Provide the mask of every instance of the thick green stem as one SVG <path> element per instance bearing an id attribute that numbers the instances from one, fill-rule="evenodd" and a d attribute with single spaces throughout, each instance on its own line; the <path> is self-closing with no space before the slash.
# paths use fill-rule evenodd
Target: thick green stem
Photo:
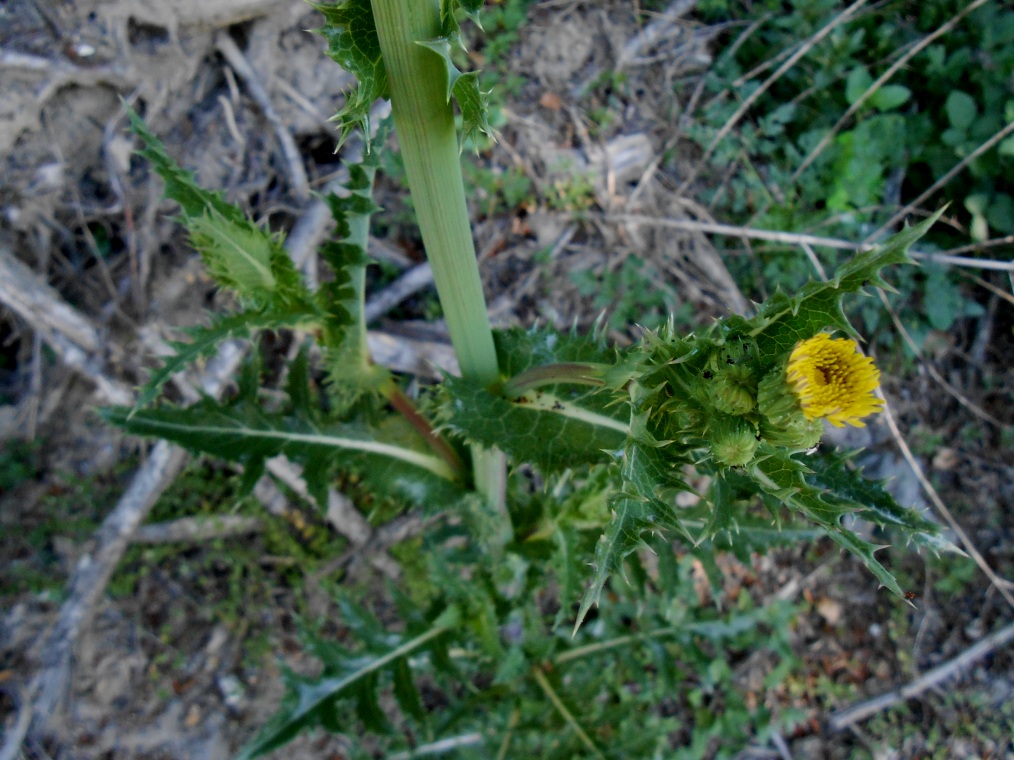
<path id="1" fill-rule="evenodd" d="M 459 160 L 459 149 L 453 110 L 448 100 L 446 65 L 437 54 L 416 43 L 440 37 L 440 0 L 372 0 L 375 23 L 386 69 L 396 130 L 422 237 L 434 275 L 435 284 L 463 376 L 489 386 L 499 380 L 499 371 L 471 233 Z M 503 510 L 504 459 L 497 453 L 473 449 L 475 485 L 493 505 Z"/>

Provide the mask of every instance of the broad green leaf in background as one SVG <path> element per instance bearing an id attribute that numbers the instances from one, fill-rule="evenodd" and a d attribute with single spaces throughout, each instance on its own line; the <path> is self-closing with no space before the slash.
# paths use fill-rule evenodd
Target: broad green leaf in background
<path id="1" fill-rule="evenodd" d="M 799 458 L 790 456 L 782 450 L 762 444 L 766 455 L 751 465 L 749 473 L 759 487 L 788 507 L 824 528 L 828 536 L 859 558 L 881 583 L 899 597 L 903 597 L 903 591 L 892 574 L 874 557 L 874 552 L 881 547 L 865 541 L 853 531 L 842 525 L 842 519 L 845 515 L 863 510 L 864 505 L 847 500 L 833 497 L 824 487 L 811 484 L 806 477 L 812 472 Z"/>
<path id="2" fill-rule="evenodd" d="M 857 102 L 873 82 L 873 79 L 865 67 L 855 67 L 849 74 L 846 80 L 846 88 L 845 93 L 846 101 L 851 105 Z"/>
<path id="3" fill-rule="evenodd" d="M 953 90 L 948 96 L 944 106 L 948 119 L 952 127 L 961 131 L 967 131 L 974 121 L 978 113 L 978 109 L 974 99 L 969 94 L 959 90 Z"/>
<path id="4" fill-rule="evenodd" d="M 893 84 L 895 85 L 885 85 L 878 89 L 871 97 L 871 102 L 879 111 L 887 111 L 895 109 L 908 102 L 911 97 L 911 90 L 906 86 Z"/>

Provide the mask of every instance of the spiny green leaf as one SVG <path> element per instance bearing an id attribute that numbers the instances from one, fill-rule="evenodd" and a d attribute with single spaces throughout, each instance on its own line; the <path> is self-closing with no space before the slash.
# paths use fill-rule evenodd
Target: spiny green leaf
<path id="1" fill-rule="evenodd" d="M 322 285 L 317 294 L 320 307 L 325 316 L 322 343 L 325 351 L 332 401 L 339 411 L 348 409 L 363 396 L 376 396 L 390 379 L 390 373 L 384 368 L 373 364 L 367 342 L 364 312 L 366 267 L 371 262 L 366 252 L 371 215 L 378 209 L 372 198 L 373 185 L 378 159 L 376 152 L 365 156 L 362 162 L 349 167 L 348 197 L 340 198 L 332 193 L 327 201 L 337 225 L 337 234 L 343 242 L 330 242 L 321 247 L 321 254 L 334 273 L 334 278 Z"/>
<path id="2" fill-rule="evenodd" d="M 454 503 L 461 495 L 460 485 L 454 481 L 454 473 L 444 461 L 431 453 L 419 436 L 404 423 L 392 418 L 383 429 L 371 429 L 359 424 L 319 425 L 304 417 L 268 414 L 249 402 L 228 406 L 206 399 L 186 408 L 166 406 L 138 411 L 131 415 L 126 408 L 108 408 L 101 411 L 105 419 L 137 435 L 167 439 L 189 449 L 238 462 L 255 474 L 259 474 L 266 459 L 283 454 L 303 465 L 312 493 L 325 493 L 328 478 L 339 468 L 359 474 L 377 494 L 394 496 L 420 506 L 444 506 Z"/>
<path id="3" fill-rule="evenodd" d="M 225 201 L 221 192 L 204 190 L 195 180 L 193 172 L 182 169 L 167 153 L 164 145 L 148 128 L 136 111 L 128 107 L 127 112 L 132 131 L 140 137 L 143 145 L 138 152 L 150 162 L 165 184 L 165 196 L 180 204 L 184 215 L 191 217 L 198 216 L 212 209 L 231 221 L 242 222 L 246 217 L 239 209 Z"/>
<path id="4" fill-rule="evenodd" d="M 446 21 L 449 17 L 453 17 L 459 9 L 464 12 L 478 24 L 478 13 L 482 8 L 485 0 L 441 0 L 442 12 L 442 18 Z"/>
<path id="5" fill-rule="evenodd" d="M 319 399 L 311 382 L 309 362 L 310 344 L 308 340 L 301 347 L 295 359 L 288 365 L 288 374 L 286 380 L 286 392 L 290 401 L 290 409 L 296 413 L 301 412 L 311 416 L 320 407 Z"/>
<path id="6" fill-rule="evenodd" d="M 828 536 L 842 547 L 861 559 L 866 566 L 877 578 L 881 584 L 897 596 L 903 598 L 904 592 L 893 575 L 873 556 L 877 550 L 887 547 L 868 542 L 852 531 L 844 528 L 840 530 L 828 532 Z"/>
<path id="7" fill-rule="evenodd" d="M 695 530 L 700 526 L 706 539 L 699 546 L 704 553 L 715 550 L 730 551 L 743 562 L 748 562 L 752 553 L 765 553 L 773 548 L 816 539 L 824 534 L 820 529 L 794 524 L 784 525 L 780 515 L 776 513 L 766 518 L 754 515 L 747 511 L 750 505 L 756 502 L 757 486 L 745 471 L 739 468 L 730 468 L 712 474 L 711 486 L 707 499 L 688 512 L 683 521 L 688 530 Z"/>
<path id="8" fill-rule="evenodd" d="M 644 545 L 645 536 L 671 529 L 685 534 L 685 529 L 676 515 L 673 507 L 658 500 L 630 494 L 620 493 L 611 500 L 613 518 L 596 545 L 591 582 L 583 595 L 574 626 L 574 633 L 578 630 L 591 607 L 598 604 L 602 589 L 607 579 L 621 570 L 625 558 Z"/>
<path id="9" fill-rule="evenodd" d="M 220 285 L 233 289 L 244 299 L 259 309 L 290 312 L 299 307 L 311 314 L 315 310 L 310 296 L 283 245 L 281 236 L 268 233 L 249 220 L 241 209 L 225 201 L 221 193 L 205 190 L 196 183 L 193 173 L 182 169 L 167 153 L 163 144 L 152 134 L 133 110 L 128 110 L 132 128 L 145 144 L 140 153 L 151 161 L 153 166 L 165 183 L 166 196 L 180 204 L 192 243 L 202 256 L 210 273 Z"/>
<path id="10" fill-rule="evenodd" d="M 866 541 L 840 523 L 845 514 L 854 513 L 863 509 L 863 505 L 836 497 L 825 488 L 811 484 L 806 478 L 812 471 L 800 461 L 781 450 L 762 444 L 762 454 L 751 466 L 749 472 L 761 489 L 822 527 L 831 538 L 861 559 L 870 571 L 888 588 L 899 597 L 903 596 L 903 592 L 891 573 L 874 557 L 874 553 L 879 547 Z"/>
<path id="11" fill-rule="evenodd" d="M 324 676 L 317 679 L 309 679 L 286 673 L 287 694 L 279 711 L 264 727 L 255 739 L 241 750 L 239 757 L 243 759 L 255 758 L 284 745 L 303 730 L 322 724 L 341 730 L 349 730 L 334 709 L 338 700 L 355 699 L 360 716 L 374 725 L 380 721 L 377 714 L 378 674 L 406 666 L 408 656 L 435 646 L 437 640 L 450 632 L 461 623 L 461 614 L 451 606 L 432 623 L 430 628 L 410 638 L 392 635 L 386 648 L 370 647 L 364 652 L 346 653 L 337 648 L 331 649 Z"/>
<path id="12" fill-rule="evenodd" d="M 729 527 L 718 531 L 710 540 L 710 545 L 717 550 L 731 551 L 741 562 L 748 563 L 752 554 L 764 554 L 775 548 L 789 546 L 803 542 L 811 542 L 819 538 L 823 534 L 819 529 L 802 527 L 797 525 L 783 525 L 749 516 L 739 516 L 732 521 Z M 685 522 L 690 528 L 690 521 Z"/>
<path id="13" fill-rule="evenodd" d="M 530 329 L 515 328 L 496 331 L 494 336 L 499 366 L 503 374 L 510 377 L 535 367 L 552 364 L 577 362 L 611 364 L 617 362 L 617 351 L 608 346 L 597 332 L 582 334 L 576 331 L 561 332 L 550 327 L 534 327 Z"/>
<path id="14" fill-rule="evenodd" d="M 646 439 L 647 435 L 636 422 L 632 427 L 632 438 L 628 441 L 624 451 L 621 469 L 621 490 L 609 502 L 614 516 L 596 546 L 592 580 L 582 599 L 574 629 L 578 629 L 591 606 L 597 603 L 605 580 L 622 567 L 623 560 L 643 544 L 646 536 L 665 531 L 676 531 L 693 544 L 694 540 L 675 511 L 673 496 L 678 490 L 692 491 L 689 485 L 684 482 L 677 463 L 668 461 L 665 447 Z"/>
<path id="15" fill-rule="evenodd" d="M 325 25 L 317 31 L 328 41 L 327 55 L 356 77 L 358 84 L 356 89 L 346 93 L 346 102 L 333 119 L 339 122 L 340 135 L 339 144 L 343 143 L 354 128 L 361 126 L 367 146 L 370 142 L 370 109 L 375 100 L 388 97 L 388 79 L 382 56 L 370 0 L 342 0 L 334 4 L 310 4 L 324 15 Z"/>
<path id="16" fill-rule="evenodd" d="M 212 210 L 200 215 L 188 218 L 187 224 L 194 247 L 201 251 L 210 273 L 220 284 L 233 289 L 257 302 L 262 302 L 275 290 L 277 283 L 271 269 L 271 240 L 262 231 L 247 223 L 240 223 L 229 220 Z"/>
<path id="17" fill-rule="evenodd" d="M 840 501 L 858 509 L 860 516 L 873 522 L 883 528 L 896 528 L 916 543 L 935 550 L 961 551 L 940 535 L 940 527 L 915 509 L 902 506 L 885 488 L 885 482 L 867 479 L 863 476 L 861 468 L 848 466 L 854 455 L 846 455 L 836 452 L 831 452 L 815 457 L 809 462 L 812 472 L 806 479 L 814 485 L 828 490 L 827 498 Z"/>
<path id="18" fill-rule="evenodd" d="M 174 375 L 200 359 L 211 355 L 220 343 L 226 340 L 247 338 L 255 331 L 265 329 L 277 329 L 296 326 L 305 319 L 305 314 L 295 313 L 286 315 L 272 312 L 243 312 L 238 314 L 215 318 L 210 326 L 190 329 L 186 331 L 190 338 L 189 342 L 172 342 L 171 346 L 177 353 L 164 358 L 163 366 L 154 371 L 149 379 L 140 389 L 134 409 L 139 409 L 153 402 L 164 384 Z"/>
<path id="19" fill-rule="evenodd" d="M 555 393 L 540 390 L 528 393 L 514 401 L 489 392 L 479 384 L 461 378 L 447 377 L 444 388 L 449 397 L 442 412 L 441 423 L 458 435 L 487 447 L 497 446 L 517 462 L 532 462 L 544 470 L 553 471 L 588 463 L 607 462 L 614 458 L 626 438 L 625 410 L 621 407 L 606 407 L 606 397 L 585 390 L 573 391 L 560 386 Z"/>
<path id="20" fill-rule="evenodd" d="M 759 309 L 756 316 L 749 320 L 728 321 L 730 325 L 735 323 L 744 333 L 756 339 L 762 364 L 768 367 L 788 353 L 799 340 L 809 338 L 825 328 L 839 329 L 854 338 L 859 337 L 848 321 L 842 309 L 842 298 L 845 293 L 857 292 L 870 285 L 891 290 L 890 286 L 880 273 L 883 267 L 893 264 L 913 263 L 907 251 L 937 220 L 944 211 L 941 210 L 924 221 L 893 236 L 884 243 L 869 251 L 860 253 L 841 267 L 829 282 L 809 282 L 792 298 L 778 291 Z"/>
<path id="21" fill-rule="evenodd" d="M 613 404 L 611 396 L 582 386 L 561 384 L 530 391 L 515 399 L 509 399 L 468 380 L 450 377 L 446 381 L 447 400 L 441 412 L 441 422 L 454 432 L 482 445 L 499 447 L 518 462 L 532 462 L 548 472 L 587 463 L 607 462 L 615 458 L 626 437 L 628 411 L 625 405 Z M 609 361 L 615 356 L 594 336 L 580 336 L 575 333 L 563 334 L 549 329 L 513 330 L 494 333 L 499 365 L 504 375 L 513 376 L 535 367 L 560 363 Z"/>
<path id="22" fill-rule="evenodd" d="M 488 120 L 488 94 L 479 89 L 479 72 L 475 71 L 464 73 L 454 63 L 453 57 L 456 52 L 464 52 L 465 48 L 461 37 L 457 11 L 462 10 L 478 24 L 478 12 L 482 5 L 481 0 L 443 0 L 441 16 L 442 35 L 434 40 L 420 40 L 419 44 L 439 55 L 444 64 L 447 78 L 447 100 L 456 99 L 462 119 L 461 146 L 481 134 L 495 140 L 494 132 Z"/>

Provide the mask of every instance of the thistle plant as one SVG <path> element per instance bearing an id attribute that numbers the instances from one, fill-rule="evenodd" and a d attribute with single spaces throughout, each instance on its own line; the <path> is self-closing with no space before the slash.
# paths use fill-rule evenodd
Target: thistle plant
<path id="1" fill-rule="evenodd" d="M 841 308 L 843 299 L 868 287 L 889 288 L 883 268 L 911 262 L 906 252 L 936 219 L 929 219 L 847 262 L 828 282 L 812 282 L 793 295 L 777 292 L 750 317 L 730 316 L 683 335 L 672 320 L 627 349 L 608 345 L 602 334 L 537 328 L 490 330 L 470 231 L 459 163 L 463 141 L 489 129 L 476 72 L 461 73 L 454 64 L 461 20 L 478 12 L 479 0 L 347 0 L 320 7 L 329 54 L 360 81 L 337 116 L 342 139 L 360 125 L 370 147 L 361 163 L 350 166 L 348 195 L 329 198 L 339 237 L 319 252 L 333 275 L 314 291 L 302 283 L 277 237 L 254 225 L 217 193 L 203 190 L 173 162 L 137 116 L 132 123 L 214 278 L 238 296 L 239 310 L 195 331 L 143 388 L 136 408 L 105 410 L 106 418 L 136 434 L 159 437 L 239 463 L 250 486 L 263 472 L 266 459 L 282 454 L 302 465 L 310 492 L 326 509 L 327 489 L 339 478 L 358 481 L 360 492 L 443 517 L 413 546 L 414 590 L 393 591 L 401 623 L 386 629 L 362 603 L 340 594 L 340 621 L 359 644 L 344 646 L 307 630 L 306 645 L 324 664 L 319 678 L 288 677 L 289 693 L 278 714 L 244 750 L 251 757 L 279 747 L 302 730 L 317 727 L 355 737 L 367 730 L 385 750 L 453 747 L 466 756 L 612 756 L 641 757 L 665 750 L 672 726 L 652 714 L 661 689 L 674 688 L 674 662 L 701 662 L 700 638 L 734 646 L 732 632 L 768 625 L 776 648 L 786 612 L 780 607 L 719 611 L 691 603 L 675 544 L 717 578 L 716 552 L 730 551 L 740 558 L 824 534 L 860 559 L 880 583 L 901 599 L 904 590 L 875 555 L 879 548 L 851 527 L 857 517 L 935 550 L 948 549 L 935 525 L 863 477 L 850 455 L 831 451 L 812 456 L 825 424 L 858 426 L 881 409 L 879 374 Z M 418 222 L 461 371 L 410 399 L 402 379 L 372 363 L 366 346 L 363 299 L 373 181 L 385 137 L 369 138 L 370 106 L 389 96 Z M 254 360 L 232 400 L 181 407 L 156 398 L 168 378 L 230 337 L 254 338 L 262 330 L 289 330 L 308 343 L 285 372 L 285 401 L 266 404 L 257 389 L 268 379 Z M 753 718 L 741 727 L 700 727 L 700 735 L 729 741 L 752 730 Z M 422 703 L 418 682 L 441 691 L 448 708 L 435 714 Z M 652 579 L 641 561 L 648 549 L 658 558 Z M 381 708 L 380 695 L 387 693 L 399 707 Z M 593 663 L 616 656 L 605 670 Z"/>

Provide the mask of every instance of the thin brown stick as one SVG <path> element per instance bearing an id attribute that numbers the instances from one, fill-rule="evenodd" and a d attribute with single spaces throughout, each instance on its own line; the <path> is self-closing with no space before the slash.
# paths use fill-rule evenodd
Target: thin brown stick
<path id="1" fill-rule="evenodd" d="M 1009 235 L 1004 237 L 991 239 L 977 242 L 947 250 L 942 252 L 943 254 L 956 256 L 964 253 L 980 251 L 987 248 L 1008 245 L 1014 245 L 1014 235 Z"/>
<path id="2" fill-rule="evenodd" d="M 842 128 L 870 97 L 878 90 L 913 57 L 938 38 L 951 30 L 968 14 L 984 4 L 988 0 L 975 0 L 949 20 L 909 49 L 876 79 L 867 89 L 846 111 L 829 131 L 806 157 L 790 178 L 790 184 L 797 182 L 800 176 L 827 147 Z"/>
<path id="3" fill-rule="evenodd" d="M 383 316 L 405 300 L 421 290 L 432 285 L 434 281 L 432 270 L 428 262 L 424 262 L 411 268 L 384 289 L 371 296 L 364 306 L 364 318 L 367 324 L 371 323 Z"/>
<path id="4" fill-rule="evenodd" d="M 228 538 L 261 531 L 262 523 L 258 518 L 242 515 L 221 515 L 206 517 L 187 517 L 164 522 L 142 525 L 136 530 L 131 538 L 131 543 L 140 544 L 194 543 L 201 543 L 217 539 Z"/>
<path id="5" fill-rule="evenodd" d="M 1005 300 L 1012 305 L 1014 305 L 1014 295 L 1005 291 L 980 277 L 970 274 L 966 274 L 967 277 L 980 286 L 997 296 Z"/>
<path id="6" fill-rule="evenodd" d="M 908 699 L 916 698 L 928 690 L 938 686 L 948 680 L 958 677 L 973 664 L 1014 640 L 1014 623 L 1003 628 L 985 637 L 956 657 L 928 671 L 920 677 L 898 689 L 832 714 L 829 720 L 829 727 L 838 732 Z"/>
<path id="7" fill-rule="evenodd" d="M 940 497 L 936 490 L 926 477 L 921 466 L 912 453 L 899 428 L 891 410 L 890 404 L 884 403 L 884 416 L 897 446 L 913 471 L 924 492 L 933 504 L 937 512 L 941 515 L 958 537 L 962 546 L 986 575 L 997 590 L 1014 609 L 1014 595 L 1010 592 L 1014 584 L 1000 577 L 989 565 Z"/>
<path id="8" fill-rule="evenodd" d="M 755 102 L 817 44 L 836 28 L 849 20 L 868 0 L 857 0 L 821 29 L 813 35 L 753 92 L 743 102 L 710 142 L 697 166 L 683 182 L 677 191 L 677 195 L 682 195 L 699 174 L 700 168 L 705 165 L 718 145 L 738 123 Z"/>
<path id="9" fill-rule="evenodd" d="M 615 69 L 620 70 L 640 57 L 643 51 L 648 51 L 673 34 L 673 30 L 680 31 L 676 23 L 696 5 L 696 0 L 674 0 L 655 20 L 643 27 L 639 33 L 629 40 L 623 48 L 616 63 Z"/>
<path id="10" fill-rule="evenodd" d="M 17 259 L 5 248 L 0 248 L 0 297 L 6 305 L 21 316 L 36 329 L 45 334 L 55 332 L 63 335 L 83 350 L 92 353 L 99 351 L 102 345 L 100 333 L 85 315 L 65 302 L 53 288 L 41 281 L 31 269 Z"/>
<path id="11" fill-rule="evenodd" d="M 862 251 L 875 247 L 871 242 L 858 243 L 840 239 L 807 234 L 776 231 L 686 219 L 673 219 L 634 214 L 609 214 L 602 217 L 605 221 L 636 223 L 708 234 L 768 241 L 794 247 L 806 245 L 817 246 L 839 250 Z M 915 259 L 972 268 L 1001 271 L 1014 272 L 1014 261 L 979 259 L 915 251 L 909 251 L 910 255 Z"/>
<path id="12" fill-rule="evenodd" d="M 71 306 L 50 286 L 4 248 L 0 248 L 0 302 L 27 322 L 60 357 L 68 365 L 92 381 L 104 403 L 128 404 L 134 396 L 127 385 L 106 374 L 103 353 L 108 347 L 108 342 L 89 318 Z"/>

